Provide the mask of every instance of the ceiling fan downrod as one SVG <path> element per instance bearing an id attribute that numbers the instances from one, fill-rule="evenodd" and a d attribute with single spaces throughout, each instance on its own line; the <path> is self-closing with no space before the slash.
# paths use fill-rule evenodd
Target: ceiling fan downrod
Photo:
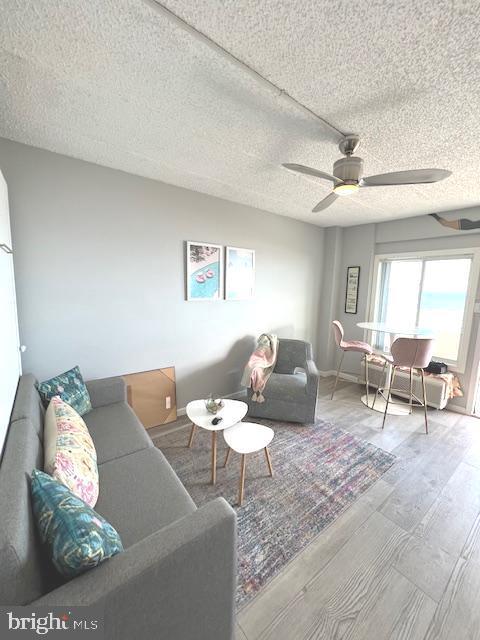
<path id="1" fill-rule="evenodd" d="M 360 137 L 356 134 L 347 134 L 339 143 L 339 149 L 342 154 L 348 157 L 354 155 L 360 144 Z"/>

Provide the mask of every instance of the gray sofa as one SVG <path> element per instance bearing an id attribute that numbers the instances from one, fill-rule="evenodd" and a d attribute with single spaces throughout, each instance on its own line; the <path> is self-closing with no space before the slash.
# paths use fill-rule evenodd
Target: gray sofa
<path id="1" fill-rule="evenodd" d="M 67 583 L 57 575 L 39 543 L 30 505 L 29 477 L 33 468 L 43 468 L 43 426 L 44 412 L 32 375 L 24 375 L 20 380 L 5 449 L 0 466 L 0 605 L 101 605 L 105 619 L 105 639 L 225 640 L 233 638 L 235 585 L 236 581 L 236 514 L 223 498 L 219 498 L 198 509 L 163 455 L 154 445 L 126 402 L 125 386 L 121 377 L 87 382 L 93 408 L 84 418 L 95 444 L 99 462 L 100 496 L 95 509 L 119 530 L 126 551 Z"/>
<path id="2" fill-rule="evenodd" d="M 248 415 L 254 417 L 311 424 L 315 422 L 316 406 L 318 392 L 319 374 L 313 359 L 311 344 L 305 341 L 290 339 L 279 339 L 278 351 L 276 364 L 263 393 L 266 402 L 260 403 L 252 401 L 252 390 L 248 388 Z"/>

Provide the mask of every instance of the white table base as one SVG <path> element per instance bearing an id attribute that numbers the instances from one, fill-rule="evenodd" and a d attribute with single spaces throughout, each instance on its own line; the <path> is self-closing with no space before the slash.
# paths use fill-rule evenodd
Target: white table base
<path id="1" fill-rule="evenodd" d="M 387 415 L 409 415 L 410 409 L 408 402 L 401 401 L 396 397 L 390 400 L 388 408 Z M 363 395 L 361 399 L 362 403 L 371 409 L 380 413 L 384 414 L 385 410 L 386 402 L 380 394 L 378 394 L 373 408 L 373 404 L 375 396 L 374 392 L 369 393 L 369 401 L 367 404 L 367 396 Z"/>

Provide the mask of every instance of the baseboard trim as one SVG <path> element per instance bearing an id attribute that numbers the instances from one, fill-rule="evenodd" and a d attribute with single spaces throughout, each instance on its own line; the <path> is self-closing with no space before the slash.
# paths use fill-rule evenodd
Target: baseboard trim
<path id="1" fill-rule="evenodd" d="M 478 417 L 473 414 L 472 414 L 464 407 L 452 404 L 447 404 L 446 409 L 453 412 L 459 413 L 463 415 L 467 415 L 473 417 Z"/>
<path id="2" fill-rule="evenodd" d="M 319 371 L 319 375 L 322 377 L 328 377 L 336 374 L 336 372 L 332 370 L 328 370 L 330 371 Z"/>
<path id="3" fill-rule="evenodd" d="M 478 417 L 480 420 L 480 416 L 476 416 L 467 411 L 465 407 L 452 404 L 447 404 L 446 409 L 453 412 L 474 417 Z M 355 376 L 354 374 L 340 372 L 339 378 L 348 381 L 356 383 L 360 383 L 359 376 Z M 231 399 L 245 399 L 245 390 L 240 390 L 221 397 Z M 328 377 L 337 375 L 335 370 L 319 371 L 319 375 L 322 377 Z M 177 410 L 177 419 L 186 415 L 186 407 L 183 407 Z"/>
<path id="4" fill-rule="evenodd" d="M 359 382 L 359 376 L 356 376 L 356 375 L 343 372 L 340 372 L 339 377 L 341 379 L 357 383 Z M 328 371 L 319 371 L 319 375 L 322 377 L 327 377 L 336 376 L 336 370 L 330 370 Z"/>
<path id="5" fill-rule="evenodd" d="M 245 390 L 239 390 L 237 391 L 220 397 L 227 399 L 240 399 L 238 400 L 245 398 Z M 186 407 L 181 407 L 183 408 L 177 409 L 177 417 L 182 417 L 186 415 Z"/>

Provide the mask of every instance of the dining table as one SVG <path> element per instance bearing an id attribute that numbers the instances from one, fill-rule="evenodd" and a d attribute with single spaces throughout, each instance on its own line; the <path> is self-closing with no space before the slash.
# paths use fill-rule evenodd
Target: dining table
<path id="1" fill-rule="evenodd" d="M 420 326 L 411 326 L 387 322 L 374 322 L 366 321 L 357 323 L 358 327 L 366 331 L 370 339 L 365 340 L 372 345 L 371 333 L 381 333 L 390 335 L 390 345 L 396 337 L 430 338 L 434 336 L 431 330 Z M 381 413 L 385 413 L 385 401 L 382 395 L 378 391 L 388 389 L 390 383 L 392 368 L 389 363 L 386 369 L 386 377 L 384 385 L 378 389 L 375 395 L 370 397 L 368 402 L 366 394 L 362 396 L 361 400 L 363 404 L 372 409 Z M 407 401 L 397 400 L 394 403 L 390 402 L 387 410 L 387 414 L 392 415 L 406 415 L 410 413 L 410 406 Z M 373 355 L 382 356 L 382 351 L 374 351 Z M 373 402 L 376 394 L 378 398 Z"/>
<path id="2" fill-rule="evenodd" d="M 358 322 L 357 326 L 369 332 L 377 332 L 389 334 L 393 336 L 418 337 L 416 338 L 425 337 L 433 337 L 431 331 L 425 328 L 418 326 L 404 326 L 396 323 L 380 322 Z"/>

